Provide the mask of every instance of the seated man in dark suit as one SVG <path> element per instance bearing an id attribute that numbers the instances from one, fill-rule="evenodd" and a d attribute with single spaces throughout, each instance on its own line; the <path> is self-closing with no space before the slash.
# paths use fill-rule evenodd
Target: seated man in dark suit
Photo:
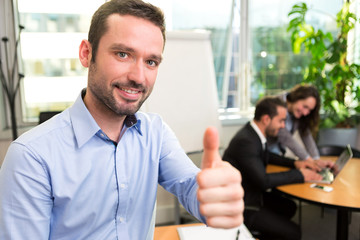
<path id="1" fill-rule="evenodd" d="M 269 190 L 277 186 L 287 184 L 321 179 L 321 176 L 309 168 L 315 168 L 310 162 L 302 161 L 297 161 L 268 152 L 266 146 L 266 137 L 271 136 L 276 136 L 281 128 L 285 128 L 286 110 L 286 106 L 284 102 L 278 98 L 274 98 L 266 97 L 257 104 L 253 121 L 249 122 L 234 136 L 224 154 L 223 159 L 229 162 L 241 172 L 243 178 L 242 183 L 245 193 L 244 202 L 245 200 L 244 222 L 251 231 L 257 231 L 261 233 L 261 239 L 289 239 L 293 240 L 301 238 L 301 232 L 299 226 L 290 220 L 296 212 L 296 204 L 291 200 L 283 197 Z M 286 172 L 276 173 L 266 173 L 266 167 L 268 163 L 294 168 Z"/>

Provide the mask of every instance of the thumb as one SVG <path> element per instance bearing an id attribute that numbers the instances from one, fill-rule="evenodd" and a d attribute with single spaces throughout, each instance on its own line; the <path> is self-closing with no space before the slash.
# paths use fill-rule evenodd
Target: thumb
<path id="1" fill-rule="evenodd" d="M 219 138 L 217 130 L 213 127 L 208 127 L 210 128 L 207 128 L 204 135 L 203 144 L 204 149 L 201 167 L 202 169 L 215 167 L 221 160 L 221 158 L 218 151 L 219 145 Z"/>

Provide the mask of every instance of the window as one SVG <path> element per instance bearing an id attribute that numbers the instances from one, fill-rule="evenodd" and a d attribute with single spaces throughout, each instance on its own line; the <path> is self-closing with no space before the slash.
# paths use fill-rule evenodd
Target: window
<path id="1" fill-rule="evenodd" d="M 62 110 L 71 105 L 76 98 L 82 88 L 86 86 L 86 74 L 87 70 L 82 67 L 78 59 L 77 53 L 81 39 L 87 38 L 87 34 L 93 12 L 102 4 L 105 0 L 95 0 L 87 1 L 83 0 L 71 1 L 38 0 L 34 1 L 18 0 L 19 20 L 26 27 L 21 36 L 21 49 L 25 74 L 21 91 L 21 99 L 24 122 L 36 121 L 40 111 L 55 111 Z M 228 16 L 231 6 L 231 0 L 221 2 L 212 0 L 184 1 L 175 0 L 171 1 L 151 1 L 165 10 L 168 30 L 204 28 L 219 32 L 226 28 L 229 21 Z"/>
<path id="2" fill-rule="evenodd" d="M 274 1 L 258 0 L 242 0 L 234 2 L 233 13 L 232 36 L 228 38 L 232 41 L 231 50 L 227 53 L 232 56 L 230 67 L 224 69 L 229 72 L 222 75 L 229 76 L 223 80 L 218 78 L 218 82 L 223 81 L 222 99 L 221 97 L 222 105 L 223 118 L 226 118 L 227 114 L 247 115 L 260 97 L 277 94 L 282 91 L 291 88 L 298 83 L 302 82 L 303 76 L 303 67 L 307 62 L 309 57 L 306 55 L 294 55 L 291 48 L 290 35 L 287 31 L 288 19 L 288 15 L 293 5 L 300 1 L 294 0 L 278 0 Z M 309 13 L 308 17 L 321 28 L 325 31 L 332 31 L 335 27 L 335 20 L 330 16 L 335 16 L 342 6 L 342 0 L 320 1 L 312 1 L 304 0 L 312 10 Z"/>
<path id="3" fill-rule="evenodd" d="M 37 1 L 18 0 L 19 20 L 25 27 L 21 35 L 21 50 L 25 75 L 22 86 L 21 93 L 22 108 L 24 121 L 33 121 L 38 122 L 39 111 L 55 111 L 62 110 L 71 105 L 76 98 L 82 88 L 86 87 L 87 78 L 86 69 L 82 67 L 78 59 L 78 48 L 82 39 L 86 39 L 88 30 L 93 12 L 105 1 L 103 0 L 95 0 L 89 1 L 83 0 L 71 1 L 35 0 Z"/>
<path id="4" fill-rule="evenodd" d="M 249 25 L 251 38 L 252 72 L 251 92 L 252 91 L 251 101 L 254 105 L 259 96 L 276 94 L 285 89 L 288 89 L 301 82 L 303 78 L 302 68 L 307 62 L 309 57 L 305 55 L 293 55 L 290 40 L 290 34 L 286 31 L 288 22 L 287 14 L 289 13 L 293 5 L 300 1 L 294 0 L 279 0 L 275 1 L 255 0 L 250 1 L 249 16 Z M 342 6 L 342 0 L 323 0 L 319 1 L 305 1 L 311 10 L 308 16 L 314 24 L 326 31 L 331 31 L 335 29 L 336 25 L 334 20 L 331 16 L 335 16 Z M 337 31 L 333 31 L 335 35 Z"/>
<path id="5" fill-rule="evenodd" d="M 193 29 L 200 28 L 210 30 L 212 34 L 212 43 L 218 90 L 219 101 L 223 113 L 229 113 L 246 114 L 261 96 L 277 94 L 284 89 L 288 89 L 301 82 L 303 78 L 302 70 L 309 57 L 305 55 L 294 55 L 291 48 L 290 35 L 286 30 L 289 20 L 287 16 L 293 5 L 299 2 L 298 0 L 278 0 L 274 1 L 260 0 L 197 1 L 183 0 L 172 0 L 171 29 Z M 342 0 L 322 0 L 316 1 L 304 0 L 312 10 L 308 17 L 325 31 L 332 31 L 335 27 L 333 18 L 342 6 Z"/>
<path id="6" fill-rule="evenodd" d="M 152 3 L 162 8 L 165 12 L 168 30 L 206 29 L 211 31 L 214 61 L 217 79 L 218 93 L 220 105 L 223 113 L 237 114 L 247 112 L 261 96 L 272 94 L 290 88 L 302 80 L 302 67 L 307 61 L 308 56 L 296 55 L 292 54 L 289 35 L 286 31 L 288 20 L 287 15 L 293 5 L 298 0 L 277 0 L 273 1 L 261 0 L 227 0 L 223 1 L 213 0 L 151 0 Z M 80 64 L 77 54 L 81 39 L 86 38 L 92 14 L 105 0 L 81 0 L 73 1 L 35 0 L 31 1 L 23 0 L 18 0 L 19 20 L 25 27 L 21 37 L 21 49 L 25 76 L 21 88 L 21 103 L 24 122 L 36 122 L 40 111 L 55 111 L 62 110 L 71 105 L 82 88 L 86 86 L 86 70 Z M 308 6 L 314 9 L 309 17 L 327 31 L 331 30 L 334 24 L 333 19 L 328 15 L 335 15 L 342 5 L 342 0 L 322 0 L 314 1 L 306 0 Z"/>

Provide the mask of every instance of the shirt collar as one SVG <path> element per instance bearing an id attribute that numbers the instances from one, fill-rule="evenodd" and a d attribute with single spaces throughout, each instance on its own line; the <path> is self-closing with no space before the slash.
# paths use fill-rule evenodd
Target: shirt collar
<path id="1" fill-rule="evenodd" d="M 261 131 L 254 121 L 255 120 L 251 120 L 250 123 L 250 124 L 258 135 L 260 139 L 263 146 L 265 146 L 266 141 L 267 142 L 266 138 Z"/>
<path id="2" fill-rule="evenodd" d="M 138 133 L 142 136 L 143 135 L 141 129 L 141 121 L 138 117 L 137 119 L 137 114 L 133 115 L 129 115 L 125 118 L 124 123 L 124 128 L 126 127 L 128 129 L 132 128 L 136 129 Z"/>
<path id="3" fill-rule="evenodd" d="M 102 131 L 84 104 L 82 96 L 84 95 L 85 91 L 84 89 L 69 110 L 74 133 L 79 149 L 83 145 L 98 132 Z M 136 129 L 138 133 L 142 136 L 141 127 L 141 123 L 140 119 L 137 119 L 136 114 L 134 115 L 129 115 L 125 118 L 124 123 L 124 127 L 128 128 L 132 128 Z"/>
<path id="4" fill-rule="evenodd" d="M 125 125 L 127 128 L 131 128 L 134 127 L 142 137 L 141 126 L 141 120 L 137 118 L 136 114 L 134 115 L 129 115 L 125 118 L 124 123 L 125 121 Z"/>

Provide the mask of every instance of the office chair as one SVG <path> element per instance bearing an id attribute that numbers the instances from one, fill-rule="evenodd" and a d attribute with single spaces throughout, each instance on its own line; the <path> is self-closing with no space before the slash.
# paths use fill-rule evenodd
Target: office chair
<path id="1" fill-rule="evenodd" d="M 320 155 L 321 156 L 339 156 L 342 152 L 344 150 L 345 146 L 326 145 L 325 145 L 318 147 Z M 351 148 L 353 153 L 353 157 L 356 158 L 360 158 L 360 152 L 358 149 L 352 148 Z"/>
<path id="2" fill-rule="evenodd" d="M 40 112 L 39 117 L 39 121 L 38 123 L 40 124 L 44 122 L 57 114 L 61 112 L 62 111 L 43 111 L 45 112 Z"/>
<path id="3" fill-rule="evenodd" d="M 321 157 L 322 156 L 339 156 L 344 149 L 344 147 L 331 145 L 326 145 L 324 146 L 319 146 L 318 149 Z"/>

